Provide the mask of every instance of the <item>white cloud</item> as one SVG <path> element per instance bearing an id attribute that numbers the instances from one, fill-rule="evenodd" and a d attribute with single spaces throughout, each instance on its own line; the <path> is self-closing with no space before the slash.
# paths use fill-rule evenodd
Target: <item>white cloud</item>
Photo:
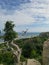
<path id="1" fill-rule="evenodd" d="M 41 0 L 42 3 L 38 3 L 41 2 L 39 0 L 35 0 L 33 3 L 33 1 L 30 3 L 26 3 L 25 5 L 21 5 L 22 12 L 23 12 L 30 16 L 31 18 L 32 16 L 35 20 L 37 19 L 33 17 L 35 16 L 39 16 L 47 18 L 46 19 L 46 21 L 44 22 L 49 23 L 48 19 L 49 21 L 49 3 L 48 5 L 49 1 L 47 0 Z M 39 17 L 39 21 L 35 21 L 38 22 L 40 22 L 40 18 Z M 41 19 L 41 24 L 43 22 Z"/>
<path id="2" fill-rule="evenodd" d="M 15 22 L 17 26 L 18 25 L 29 24 L 32 22 L 34 22 L 34 19 L 33 18 L 29 16 L 24 13 L 23 13 L 20 11 L 16 11 L 14 14 L 10 15 L 6 15 L 2 13 L 0 13 L 1 17 L 0 15 L 0 20 L 4 22 L 4 21 L 11 20 Z"/>
<path id="3" fill-rule="evenodd" d="M 5 14 L 6 12 L 8 12 L 8 10 L 5 9 L 3 10 L 3 9 L 1 9 L 1 7 L 0 7 L 0 22 L 3 24 L 3 23 L 5 23 L 5 21 L 10 20 L 14 21 L 15 24 L 16 24 L 17 27 L 18 25 L 32 24 L 32 23 L 37 22 L 37 23 L 40 22 L 40 23 L 43 23 L 44 22 L 44 24 L 49 24 L 49 0 L 41 0 L 39 1 L 39 0 L 31 0 L 31 3 L 21 4 L 17 10 L 14 11 L 12 14 Z M 39 30 L 42 29 L 42 32 L 44 28 L 43 29 L 39 27 L 39 28 L 36 28 L 36 29 L 35 28 L 33 29 L 34 30 L 30 29 L 31 31 Z M 37 18 L 35 18 L 35 16 L 41 16 L 41 18 L 38 18 L 39 20 L 37 20 Z M 46 20 L 44 21 L 43 20 L 42 17 L 45 17 Z M 9 11 L 11 13 L 12 11 L 11 12 Z M 35 30 L 34 29 L 35 29 Z"/>

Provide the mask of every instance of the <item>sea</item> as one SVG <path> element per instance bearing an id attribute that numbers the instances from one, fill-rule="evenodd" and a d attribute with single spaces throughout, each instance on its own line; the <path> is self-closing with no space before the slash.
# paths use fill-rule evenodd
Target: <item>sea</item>
<path id="1" fill-rule="evenodd" d="M 34 37 L 39 35 L 41 33 L 37 32 L 28 32 L 24 34 L 25 33 L 18 32 L 18 39 L 21 39 Z M 0 39 L 0 43 L 5 41 L 4 40 L 4 39 Z M 1 33 L 0 32 L 0 36 L 3 36 L 5 34 Z"/>
<path id="2" fill-rule="evenodd" d="M 24 33 L 19 32 L 18 34 L 18 38 L 29 38 L 37 36 L 41 33 L 38 32 L 28 32 L 24 34 Z"/>

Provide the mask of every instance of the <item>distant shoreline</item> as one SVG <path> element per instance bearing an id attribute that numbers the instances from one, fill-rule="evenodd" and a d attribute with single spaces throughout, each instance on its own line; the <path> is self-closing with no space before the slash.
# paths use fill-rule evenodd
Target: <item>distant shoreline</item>
<path id="1" fill-rule="evenodd" d="M 22 37 L 22 33 L 20 32 L 18 32 L 18 38 L 16 38 L 16 40 L 21 39 L 30 38 L 38 36 L 40 33 L 36 32 L 32 33 L 33 32 L 28 32 L 24 35 Z M 2 39 L 0 39 L 0 43 L 4 42 L 4 40 Z M 0 37 L 2 35 L 3 37 L 3 34 L 0 34 Z"/>

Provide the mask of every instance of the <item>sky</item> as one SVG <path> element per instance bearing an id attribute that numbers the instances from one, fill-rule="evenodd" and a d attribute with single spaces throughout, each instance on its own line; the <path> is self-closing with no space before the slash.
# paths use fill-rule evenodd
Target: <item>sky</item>
<path id="1" fill-rule="evenodd" d="M 4 24 L 5 26 L 6 21 L 13 21 L 14 25 L 15 23 L 15 29 L 14 27 L 15 31 L 20 32 L 22 32 L 24 30 L 28 29 L 28 32 L 48 32 L 49 30 L 49 0 L 0 0 L 0 30 L 3 30 L 4 28 Z"/>

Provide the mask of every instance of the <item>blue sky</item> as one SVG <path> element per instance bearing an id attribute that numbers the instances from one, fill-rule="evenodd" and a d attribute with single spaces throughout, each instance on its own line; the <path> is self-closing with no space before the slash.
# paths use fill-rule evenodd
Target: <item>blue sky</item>
<path id="1" fill-rule="evenodd" d="M 28 29 L 28 32 L 42 32 L 49 31 L 49 0 L 0 0 L 0 30 L 4 28 L 4 25 L 7 20 L 9 21 L 11 21 L 9 20 L 14 21 L 15 25 L 15 28 L 14 29 L 18 32 L 20 32 L 26 29 Z"/>

